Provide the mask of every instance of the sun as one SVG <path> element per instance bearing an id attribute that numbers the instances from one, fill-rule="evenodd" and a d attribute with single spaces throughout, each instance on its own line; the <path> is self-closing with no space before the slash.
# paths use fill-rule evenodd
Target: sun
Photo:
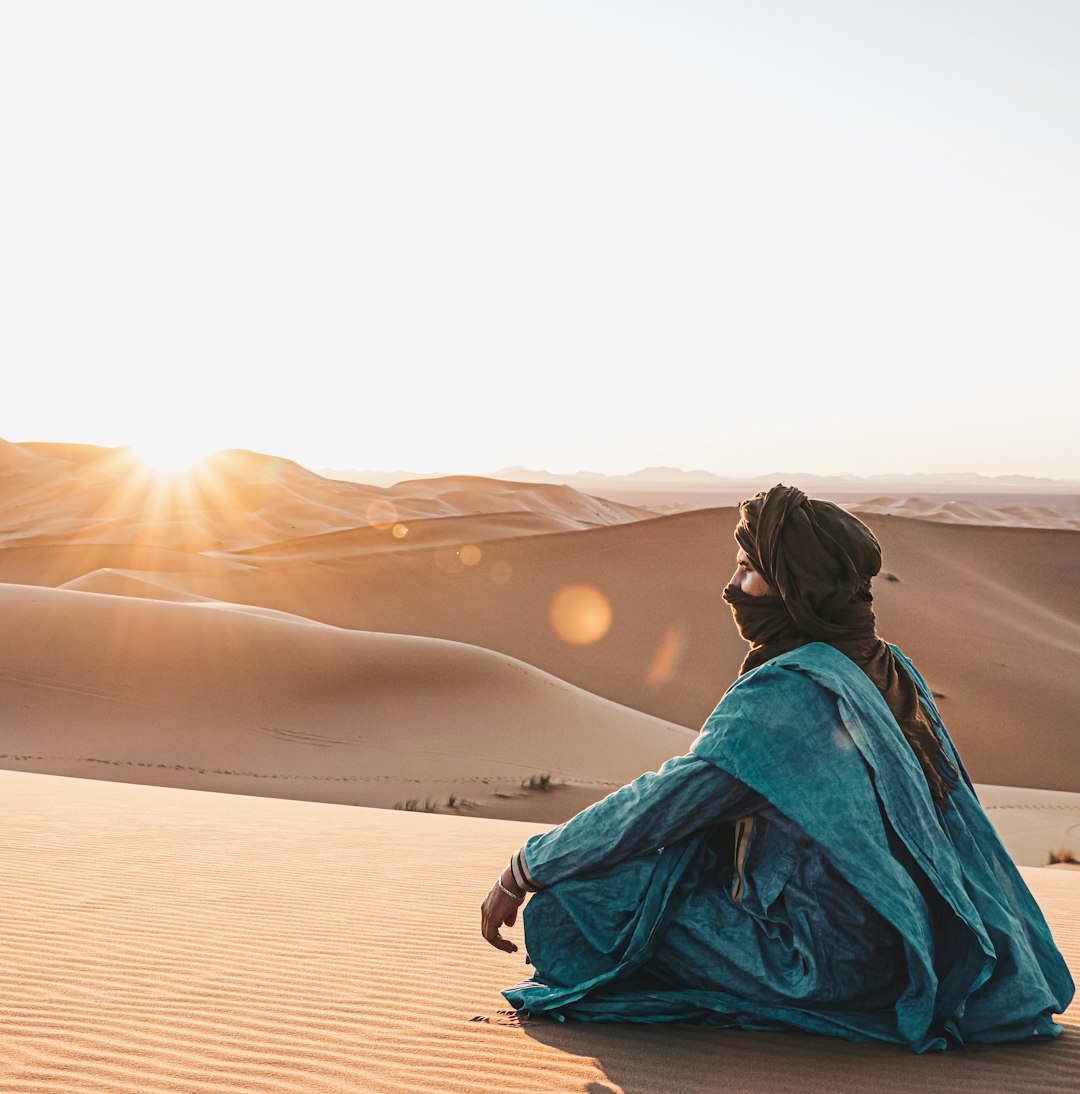
<path id="1" fill-rule="evenodd" d="M 140 463 L 145 470 L 161 478 L 173 478 L 186 476 L 195 472 L 209 454 L 209 450 L 169 438 L 143 440 L 130 446 L 131 453 Z"/>

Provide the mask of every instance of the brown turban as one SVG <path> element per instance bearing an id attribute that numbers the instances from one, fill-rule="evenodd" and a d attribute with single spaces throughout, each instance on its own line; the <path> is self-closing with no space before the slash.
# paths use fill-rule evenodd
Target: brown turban
<path id="1" fill-rule="evenodd" d="M 778 595 L 755 597 L 731 585 L 724 592 L 741 633 L 752 644 L 740 670 L 740 675 L 778 655 L 817 640 L 831 644 L 859 665 L 879 690 L 923 767 L 934 800 L 943 807 L 957 773 L 944 755 L 940 741 L 920 703 L 913 681 L 876 631 L 870 583 L 881 567 L 881 548 L 869 527 L 832 502 L 808 499 L 799 488 L 778 485 L 741 504 L 741 519 L 734 536 L 756 570 Z"/>

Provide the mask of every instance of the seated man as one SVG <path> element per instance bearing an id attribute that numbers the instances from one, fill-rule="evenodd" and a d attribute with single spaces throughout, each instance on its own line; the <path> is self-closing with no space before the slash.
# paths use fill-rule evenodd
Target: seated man
<path id="1" fill-rule="evenodd" d="M 881 569 L 881 549 L 869 528 L 833 503 L 807 499 L 797 488 L 778 486 L 741 505 L 736 572 L 724 593 L 741 634 L 752 645 L 737 679 L 721 700 L 686 755 L 674 758 L 519 849 L 483 903 L 482 932 L 500 950 L 517 949 L 499 934 L 529 892 L 535 893 L 524 913 L 525 939 L 536 976 L 503 993 L 517 1009 L 586 1021 L 694 1021 L 752 1029 L 799 1029 L 862 1041 L 893 1041 L 920 1052 L 960 1044 L 1054 1038 L 1061 1030 L 1052 1016 L 1069 1006 L 1074 985 L 1042 915 L 982 809 L 924 680 L 907 657 L 877 636 L 869 582 Z"/>

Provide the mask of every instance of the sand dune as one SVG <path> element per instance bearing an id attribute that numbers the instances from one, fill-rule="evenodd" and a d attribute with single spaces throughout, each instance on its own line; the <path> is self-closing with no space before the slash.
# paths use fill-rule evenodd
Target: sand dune
<path id="1" fill-rule="evenodd" d="M 1022 528 L 1050 528 L 1080 530 L 1080 511 L 1071 508 L 1061 509 L 1040 505 L 1005 505 L 991 506 L 970 500 L 956 500 L 945 497 L 872 498 L 850 505 L 851 510 L 860 514 L 886 514 L 940 522 Z"/>
<path id="2" fill-rule="evenodd" d="M 511 1016 L 498 993 L 526 971 L 520 958 L 494 953 L 478 938 L 478 904 L 510 852 L 532 833 L 682 750 L 735 673 L 743 650 L 720 594 L 731 568 L 734 508 L 657 515 L 560 486 L 460 477 L 402 482 L 388 489 L 325 480 L 292 463 L 250 453 L 222 454 L 185 483 L 147 476 L 124 450 L 0 443 L 0 604 L 7 640 L 0 649 L 0 769 L 6 820 L 0 828 L 5 1039 L 0 1054 L 0 1091 L 75 1094 L 424 1091 L 690 1093 L 718 1075 L 734 1091 L 825 1090 L 1072 1091 L 1079 1062 L 1077 1020 L 1055 1045 L 971 1050 L 930 1059 L 822 1038 L 671 1028 L 564 1026 Z M 978 526 L 968 508 L 965 521 L 868 514 L 886 550 L 886 575 L 876 584 L 880 627 L 923 666 L 976 780 L 990 816 L 1018 861 L 1036 863 L 1080 834 L 1080 792 L 1080 764 L 1080 551 L 1074 530 Z M 1080 975 L 1080 872 L 1047 868 L 1025 872 L 1076 975 Z M 545 791 L 521 785 L 540 773 L 561 784 Z M 410 804 L 443 814 L 353 806 Z"/>
<path id="3" fill-rule="evenodd" d="M 585 492 L 664 513 L 733 506 L 778 482 L 798 484 L 812 497 L 829 499 L 851 509 L 945 520 L 953 522 L 1034 527 L 1080 527 L 1080 484 L 1072 481 L 1024 476 L 986 477 L 972 472 L 916 475 L 826 476 L 786 471 L 743 477 L 718 476 L 709 472 L 650 467 L 627 475 L 606 475 L 589 472 L 557 474 L 518 467 L 501 470 L 494 474 L 512 481 L 562 483 Z M 404 476 L 373 477 L 369 481 L 388 482 Z"/>
<path id="4" fill-rule="evenodd" d="M 896 1094 L 934 1089 L 977 1094 L 1067 1094 L 1080 1071 L 1080 1025 L 1075 1006 L 1064 1017 L 1065 1035 L 1048 1045 L 984 1046 L 919 1058 L 893 1045 L 853 1045 L 833 1038 L 718 1030 L 690 1026 L 626 1027 L 522 1020 L 508 1013 L 500 993 L 527 971 L 521 956 L 496 953 L 478 936 L 479 903 L 508 856 L 538 825 L 434 816 L 0 771 L 6 818 L 0 829 L 0 927 L 4 1030 L 0 1090 L 14 1094 L 258 1094 L 409 1092 L 475 1094 L 686 1094 L 714 1088 L 756 1094 L 786 1090 Z M 1025 874 L 1076 977 L 1080 980 L 1080 873 L 1028 869 Z"/>
<path id="5" fill-rule="evenodd" d="M 482 805 L 497 795 L 501 814 L 530 816 L 538 807 L 519 784 L 532 775 L 548 774 L 577 788 L 553 793 L 565 815 L 688 746 L 692 733 L 590 694 L 500 653 L 445 640 L 344 630 L 267 610 L 130 598 L 75 591 L 0 585 L 0 611 L 14 640 L 0 648 L 0 702 L 4 723 L 0 764 L 11 769 L 386 807 L 415 798 L 445 805 L 450 795 Z M 537 804 L 551 808 L 552 791 Z"/>
<path id="6" fill-rule="evenodd" d="M 480 563 L 467 568 L 450 549 L 402 551 L 341 560 L 332 552 L 297 560 L 223 554 L 219 574 L 208 565 L 169 577 L 178 588 L 218 599 L 264 605 L 348 627 L 446 637 L 499 650 L 614 701 L 696 730 L 737 672 L 744 649 L 720 595 L 731 569 L 733 510 L 705 510 L 584 532 L 480 541 Z M 884 544 L 887 574 L 875 584 L 880 631 L 912 655 L 941 697 L 940 705 L 976 781 L 1080 791 L 1080 744 L 1075 713 L 1080 707 L 1080 579 L 1080 544 L 1074 532 L 944 525 L 887 516 L 867 517 Z M 560 640 L 548 617 L 560 589 L 584 584 L 597 588 L 611 605 L 612 626 L 597 642 L 581 645 Z"/>
<path id="7" fill-rule="evenodd" d="M 430 499 L 437 499 L 450 513 L 499 513 L 517 510 L 565 518 L 575 518 L 583 526 L 619 524 L 652 516 L 648 510 L 612 502 L 561 484 L 534 484 L 510 482 L 501 479 L 472 476 L 443 476 L 437 478 L 419 479 L 397 484 L 387 490 L 387 494 L 395 499 L 404 499 L 413 505 L 419 505 L 419 498 L 430 504 Z"/>
<path id="8" fill-rule="evenodd" d="M 210 598 L 180 589 L 171 584 L 167 576 L 149 571 L 134 571 L 111 568 L 102 568 L 87 573 L 62 584 L 58 588 L 123 596 L 193 603 L 218 603 Z"/>
<path id="9" fill-rule="evenodd" d="M 0 706 L 5 724 L 0 764 L 8 769 L 358 805 L 397 806 L 556 822 L 689 746 L 693 732 L 612 703 L 499 653 L 444 640 L 346 630 L 277 611 L 210 600 L 179 602 L 0 584 L 0 611 L 18 640 L 0 649 Z M 1003 839 L 1018 862 L 1042 866 L 1051 850 L 1080 845 L 1080 794 L 979 787 Z M 540 792 L 521 784 L 545 774 L 557 784 Z"/>
<path id="10" fill-rule="evenodd" d="M 703 510 L 658 517 L 638 508 L 612 505 L 557 484 L 512 483 L 462 476 L 403 482 L 388 490 L 323 479 L 288 461 L 247 453 L 220 454 L 186 485 L 164 485 L 139 473 L 128 453 L 80 446 L 6 445 L 0 452 L 0 581 L 182 603 L 239 604 L 350 629 L 449 639 L 507 654 L 608 700 L 696 730 L 736 673 L 744 649 L 720 595 L 732 567 L 734 508 Z M 1080 709 L 1080 539 L 1070 530 L 972 526 L 886 515 L 866 515 L 884 545 L 886 575 L 875 583 L 880 631 L 912 655 L 928 677 L 977 782 L 1080 791 L 1080 743 L 1075 712 Z M 593 633 L 572 641 L 553 627 L 552 612 L 561 596 L 584 585 L 597 593 L 580 612 L 600 611 Z M 41 665 L 57 656 L 49 649 L 38 651 Z"/>
<path id="11" fill-rule="evenodd" d="M 1080 861 L 1080 794 L 1001 786 L 977 785 L 976 789 L 982 804 L 1014 861 L 1027 865 L 1046 866 L 1050 853 L 1069 853 Z"/>
<path id="12" fill-rule="evenodd" d="M 590 497 L 569 486 L 507 483 L 499 480 L 462 476 L 402 483 L 388 489 L 323 478 L 288 460 L 242 451 L 216 452 L 186 477 L 170 479 L 151 474 L 129 450 L 46 444 L 15 445 L 6 443 L 0 454 L 0 542 L 4 547 L 111 546 L 193 553 L 223 549 L 242 549 L 334 532 L 361 530 L 372 543 L 392 547 L 416 534 L 409 523 L 437 518 L 500 517 L 499 536 L 602 526 L 651 517 L 648 510 Z M 459 526 L 452 535 L 461 537 L 465 527 Z"/>

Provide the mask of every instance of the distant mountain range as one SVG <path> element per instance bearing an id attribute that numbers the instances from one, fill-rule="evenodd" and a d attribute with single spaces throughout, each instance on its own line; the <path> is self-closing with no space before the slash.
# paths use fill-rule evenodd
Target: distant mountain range
<path id="1" fill-rule="evenodd" d="M 1011 493 L 1080 495 L 1080 481 L 1017 474 L 989 476 L 974 472 L 884 473 L 867 476 L 848 474 L 824 475 L 806 472 L 778 471 L 753 475 L 721 475 L 702 469 L 687 470 L 668 466 L 650 466 L 623 475 L 584 470 L 562 474 L 518 465 L 468 477 L 455 472 L 395 470 L 391 471 L 324 468 L 302 470 L 326 478 L 384 487 L 419 479 L 486 478 L 510 482 L 569 485 L 590 493 L 600 490 L 694 493 L 724 493 L 745 495 L 781 482 L 825 492 L 871 496 L 882 493 L 917 492 L 945 493 L 949 492 L 1005 494 Z M 88 464 L 102 460 L 137 459 L 128 448 L 42 442 L 13 443 L 0 439 L 0 469 L 43 456 Z M 296 462 L 272 455 L 244 452 L 247 463 L 254 461 L 300 469 Z"/>
<path id="2" fill-rule="evenodd" d="M 568 484 L 588 491 L 602 488 L 645 489 L 652 491 L 665 488 L 686 492 L 743 492 L 765 489 L 780 482 L 831 492 L 878 493 L 885 491 L 962 492 L 1064 494 L 1080 494 L 1080 481 L 1021 475 L 986 476 L 975 472 L 952 472 L 909 474 L 888 473 L 865 476 L 846 474 L 824 475 L 802 472 L 777 472 L 748 476 L 722 476 L 702 469 L 690 470 L 659 466 L 647 467 L 625 475 L 615 475 L 585 470 L 562 474 L 516 466 L 489 472 L 487 477 L 519 482 Z M 439 477 L 438 473 L 430 472 L 319 469 L 317 473 L 325 477 L 384 486 L 407 480 Z"/>

